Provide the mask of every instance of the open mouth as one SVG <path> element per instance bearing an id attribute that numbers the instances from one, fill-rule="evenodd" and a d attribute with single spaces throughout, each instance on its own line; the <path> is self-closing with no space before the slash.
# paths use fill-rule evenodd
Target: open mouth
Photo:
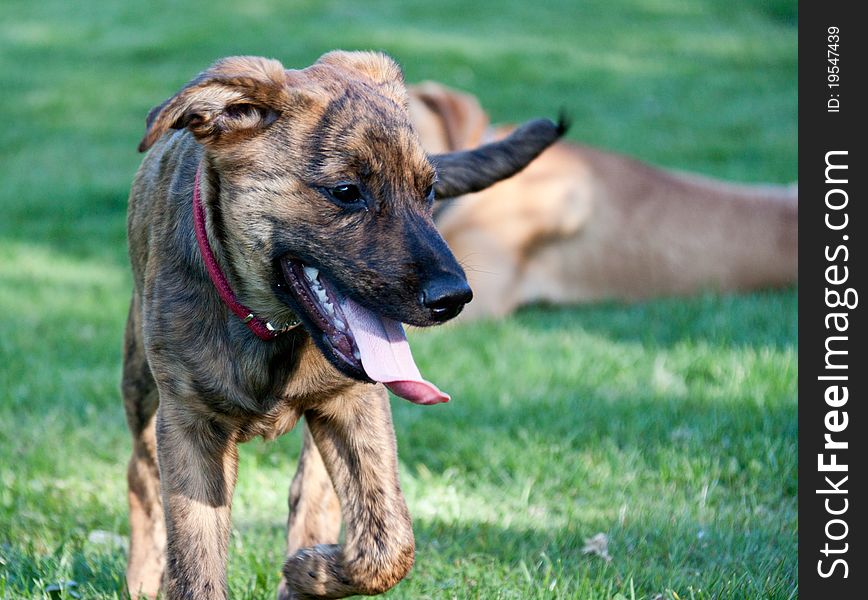
<path id="1" fill-rule="evenodd" d="M 319 334 L 319 340 L 341 364 L 341 370 L 354 378 L 370 381 L 363 368 L 360 352 L 341 306 L 342 297 L 320 274 L 318 269 L 304 265 L 301 261 L 290 259 L 282 259 L 281 264 L 282 271 L 291 294 Z"/>
<path id="2" fill-rule="evenodd" d="M 292 300 L 291 307 L 298 312 L 308 331 L 322 352 L 339 371 L 355 379 L 368 382 L 381 382 L 397 395 L 418 404 L 433 404 L 447 401 L 451 398 L 422 377 L 414 361 L 401 323 L 370 310 L 340 292 L 317 268 L 307 265 L 296 259 L 285 257 L 280 260 L 280 269 L 287 285 L 288 294 Z"/>

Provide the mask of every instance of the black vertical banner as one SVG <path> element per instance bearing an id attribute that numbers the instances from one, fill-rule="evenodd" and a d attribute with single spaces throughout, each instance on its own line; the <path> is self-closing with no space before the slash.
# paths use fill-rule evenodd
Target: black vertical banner
<path id="1" fill-rule="evenodd" d="M 868 223 L 865 210 L 868 167 L 865 159 L 868 133 L 863 116 L 868 107 L 865 78 L 868 61 L 868 24 L 856 13 L 861 4 L 840 2 L 800 2 L 799 27 L 799 230 L 799 596 L 808 600 L 864 597 L 868 577 L 868 533 L 864 526 L 868 481 L 866 469 L 868 418 L 865 411 L 868 364 L 866 349 L 865 306 L 868 300 L 865 282 Z"/>

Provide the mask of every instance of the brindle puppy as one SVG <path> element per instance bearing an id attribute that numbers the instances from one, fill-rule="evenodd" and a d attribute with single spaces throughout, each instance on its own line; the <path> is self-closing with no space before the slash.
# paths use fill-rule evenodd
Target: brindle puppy
<path id="1" fill-rule="evenodd" d="M 127 578 L 131 594 L 155 597 L 161 585 L 166 598 L 226 598 L 226 560 L 238 444 L 255 436 L 273 438 L 291 429 L 303 414 L 306 424 L 302 456 L 290 492 L 289 545 L 280 598 L 330 598 L 383 592 L 399 582 L 413 564 L 414 542 L 409 515 L 398 483 L 395 439 L 385 385 L 415 403 L 444 402 L 448 397 L 422 378 L 412 361 L 400 323 L 428 326 L 453 318 L 472 297 L 464 274 L 431 222 L 433 197 L 466 194 L 515 173 L 561 135 L 564 128 L 545 120 L 533 121 L 504 141 L 470 152 L 429 156 L 422 149 L 408 118 L 406 91 L 398 65 L 382 54 L 333 52 L 305 70 L 286 70 L 276 61 L 246 56 L 221 60 L 152 112 L 139 150 L 150 150 L 137 174 L 130 195 L 128 228 L 134 287 L 126 333 L 123 390 L 134 446 L 128 474 L 132 534 Z M 346 525 L 345 542 L 337 545 L 341 515 Z"/>

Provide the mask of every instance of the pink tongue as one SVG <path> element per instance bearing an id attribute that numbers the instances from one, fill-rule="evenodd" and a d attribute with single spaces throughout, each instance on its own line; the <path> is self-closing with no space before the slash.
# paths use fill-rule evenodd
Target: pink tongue
<path id="1" fill-rule="evenodd" d="M 383 383 L 395 394 L 417 404 L 433 404 L 450 401 L 450 396 L 442 392 L 434 385 L 423 379 L 414 361 L 401 323 L 388 318 L 379 316 L 347 298 L 343 298 L 340 304 L 359 349 L 364 370 L 371 379 Z"/>

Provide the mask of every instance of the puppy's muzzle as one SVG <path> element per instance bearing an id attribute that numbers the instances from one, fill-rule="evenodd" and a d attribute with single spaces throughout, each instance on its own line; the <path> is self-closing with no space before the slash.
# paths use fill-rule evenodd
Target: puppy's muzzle
<path id="1" fill-rule="evenodd" d="M 437 322 L 445 322 L 457 316 L 468 302 L 472 300 L 473 294 L 466 279 L 453 274 L 447 274 L 430 280 L 423 286 L 420 295 L 420 301 L 423 307 L 430 312 L 431 319 Z"/>

